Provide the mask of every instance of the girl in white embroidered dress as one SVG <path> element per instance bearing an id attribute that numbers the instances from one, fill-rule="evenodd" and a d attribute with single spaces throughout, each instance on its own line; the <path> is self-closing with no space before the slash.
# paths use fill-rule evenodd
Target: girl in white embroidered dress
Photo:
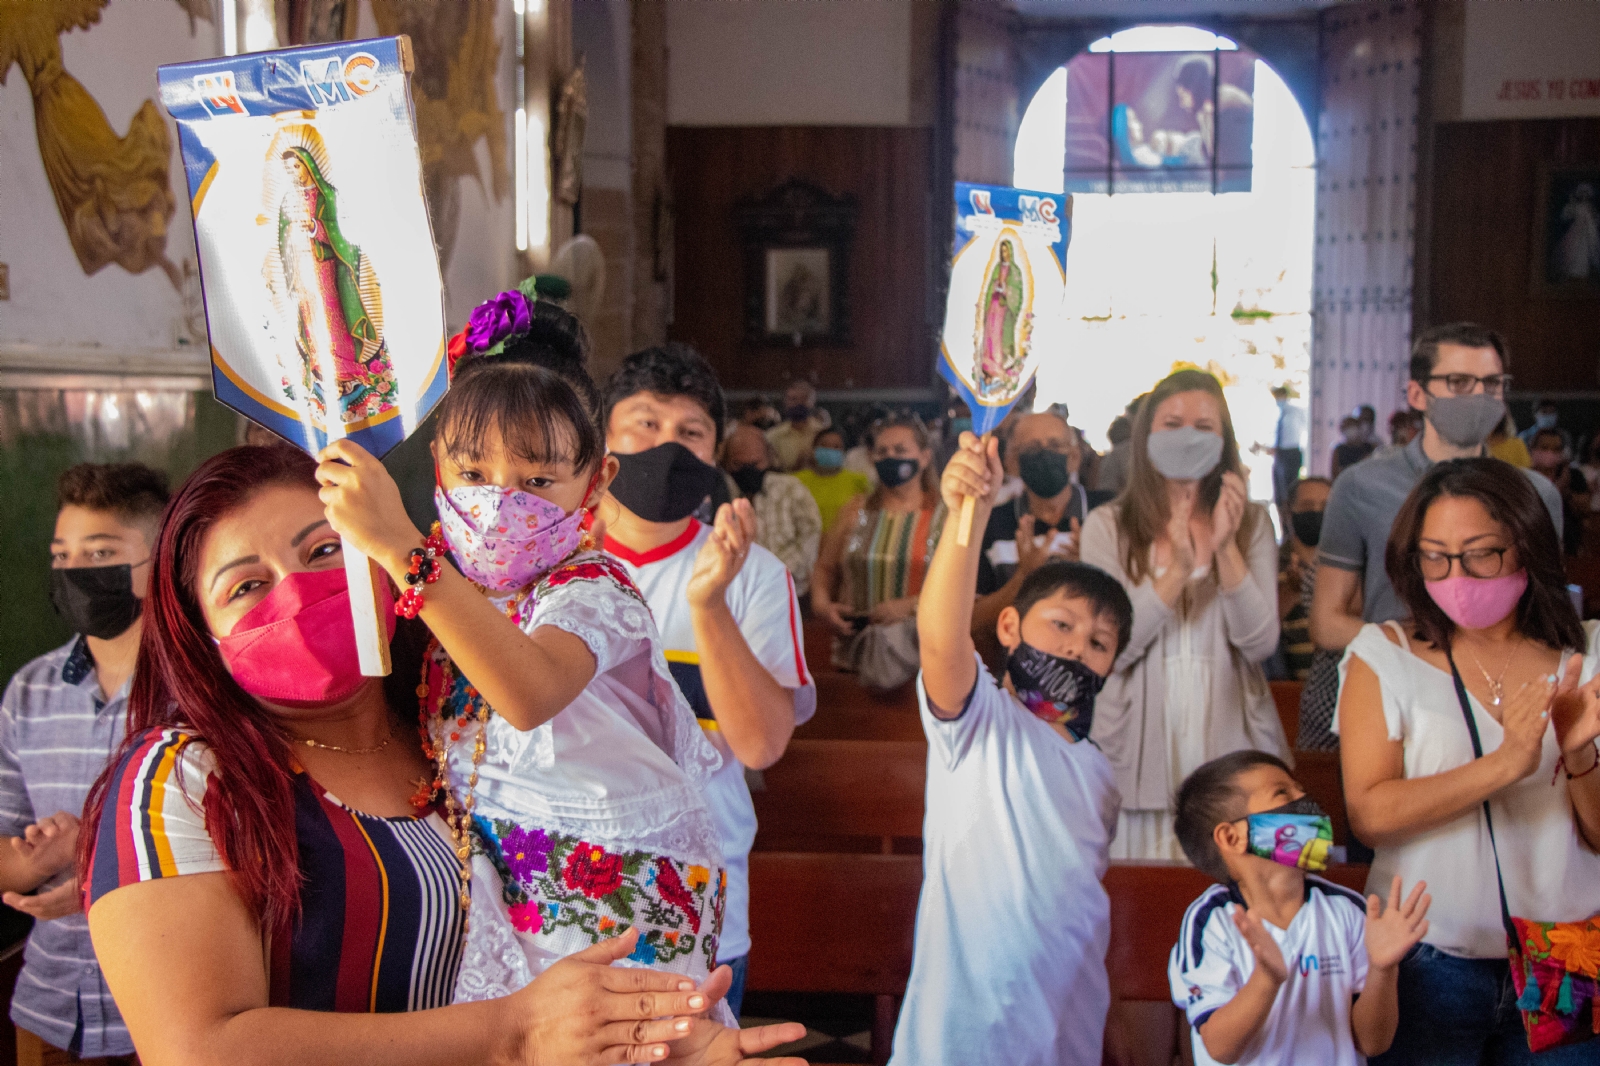
<path id="1" fill-rule="evenodd" d="M 577 320 L 554 306 L 511 292 L 475 311 L 466 339 L 482 350 L 461 364 L 440 409 L 434 449 L 440 536 L 461 573 L 441 565 L 438 583 L 425 584 L 420 616 L 436 637 L 419 689 L 427 746 L 441 773 L 421 791 L 445 788 L 461 848 L 471 847 L 471 924 L 456 999 L 483 999 L 519 988 L 552 962 L 636 925 L 642 934 L 629 962 L 703 979 L 715 964 L 726 887 L 720 848 L 700 787 L 721 764 L 669 673 L 650 611 L 616 560 L 592 548 L 589 511 L 617 472 L 597 429 L 598 394 L 584 366 L 586 343 Z M 405 516 L 397 487 L 379 462 L 347 441 L 328 447 L 319 474 L 330 521 L 339 533 L 394 573 L 402 573 L 419 537 Z"/>

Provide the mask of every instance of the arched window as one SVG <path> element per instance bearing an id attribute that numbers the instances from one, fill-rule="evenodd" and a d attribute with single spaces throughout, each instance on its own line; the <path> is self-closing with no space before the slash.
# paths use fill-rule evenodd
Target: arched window
<path id="1" fill-rule="evenodd" d="M 1105 430 L 1128 402 L 1179 365 L 1194 364 L 1216 372 L 1224 384 L 1239 439 L 1252 469 L 1251 496 L 1271 498 L 1271 461 L 1248 456 L 1251 444 L 1272 445 L 1278 415 L 1269 388 L 1286 383 L 1305 401 L 1308 389 L 1314 235 L 1315 151 L 1310 126 L 1288 87 L 1266 62 L 1233 41 L 1196 27 L 1142 26 L 1102 38 L 1047 79 L 1026 109 L 1015 148 L 1013 185 L 1075 194 L 1067 273 L 1067 348 L 1059 359 L 1044 359 L 1039 370 L 1039 405 L 1064 401 L 1097 448 L 1106 447 Z"/>

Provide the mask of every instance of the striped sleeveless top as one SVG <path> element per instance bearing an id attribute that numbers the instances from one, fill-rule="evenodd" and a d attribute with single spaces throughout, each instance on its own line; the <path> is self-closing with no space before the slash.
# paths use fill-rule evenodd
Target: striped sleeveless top
<path id="1" fill-rule="evenodd" d="M 405 1012 L 451 1004 L 465 940 L 464 915 L 459 903 L 459 867 L 445 822 L 435 812 L 421 818 L 373 816 L 344 807 L 301 770 L 293 776 L 294 817 L 302 878 L 300 919 L 291 936 L 272 938 L 268 995 L 272 1006 L 335 1012 Z M 89 907 L 118 887 L 146 880 L 227 870 L 206 827 L 203 802 L 216 759 L 207 746 L 177 729 L 152 729 L 124 756 L 114 772 L 97 835 L 86 894 Z"/>
<path id="2" fill-rule="evenodd" d="M 945 521 L 946 510 L 942 502 L 936 508 L 907 512 L 862 509 L 856 515 L 854 525 L 846 534 L 841 561 L 842 585 L 838 601 L 859 613 L 869 611 L 879 603 L 919 593 Z"/>

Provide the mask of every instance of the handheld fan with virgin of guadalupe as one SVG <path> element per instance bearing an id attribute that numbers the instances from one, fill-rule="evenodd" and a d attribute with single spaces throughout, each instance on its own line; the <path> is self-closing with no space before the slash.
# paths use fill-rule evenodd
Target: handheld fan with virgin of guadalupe
<path id="1" fill-rule="evenodd" d="M 1061 355 L 1066 256 L 1070 236 L 1072 197 L 1005 187 L 956 183 L 954 246 L 938 370 L 970 408 L 974 433 L 983 436 L 1000 424 L 1032 382 L 1041 358 Z M 958 528 L 958 546 L 968 545 L 975 501 L 970 497 L 964 502 Z"/>
<path id="2" fill-rule="evenodd" d="M 442 280 L 426 205 L 409 83 L 412 61 L 409 39 L 396 37 L 290 49 L 163 66 L 157 72 L 162 103 L 176 121 L 189 189 L 209 336 L 214 392 L 219 400 L 313 455 L 332 440 L 348 437 L 379 458 L 406 438 L 437 404 L 448 386 Z M 388 650 L 376 592 L 387 578 L 348 546 L 344 555 L 364 674 L 388 673 Z"/>

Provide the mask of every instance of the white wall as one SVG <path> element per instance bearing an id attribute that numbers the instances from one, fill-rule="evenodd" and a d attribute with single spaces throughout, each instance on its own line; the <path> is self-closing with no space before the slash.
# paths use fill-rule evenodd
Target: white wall
<path id="1" fill-rule="evenodd" d="M 786 125 L 918 125 L 912 90 L 913 0 L 828 0 L 822 3 L 793 0 L 673 0 L 666 7 L 669 73 L 668 124 L 689 126 Z"/>
<path id="2" fill-rule="evenodd" d="M 0 89 L 0 261 L 9 265 L 10 301 L 0 303 L 0 366 L 56 369 L 183 370 L 206 365 L 205 337 L 190 330 L 184 314 L 184 297 L 157 266 L 135 276 L 113 263 L 86 277 L 71 246 L 40 159 L 31 94 L 20 67 L 11 66 Z M 220 55 L 220 30 L 212 23 L 198 22 L 192 35 L 187 14 L 172 0 L 111 0 L 97 25 L 60 35 L 64 68 L 96 99 L 116 133 L 125 135 L 132 117 L 146 99 L 157 99 L 156 65 Z M 176 208 L 169 225 L 165 254 L 176 265 L 193 264 L 195 256 L 187 192 L 175 128 L 163 111 L 171 142 L 170 182 Z M 190 311 L 198 307 L 198 282 L 190 282 Z"/>
<path id="3" fill-rule="evenodd" d="M 1461 118 L 1472 120 L 1600 116 L 1600 3 L 1593 0 L 1542 0 L 1536 4 L 1506 0 L 1470 0 L 1466 5 L 1461 71 Z"/>

